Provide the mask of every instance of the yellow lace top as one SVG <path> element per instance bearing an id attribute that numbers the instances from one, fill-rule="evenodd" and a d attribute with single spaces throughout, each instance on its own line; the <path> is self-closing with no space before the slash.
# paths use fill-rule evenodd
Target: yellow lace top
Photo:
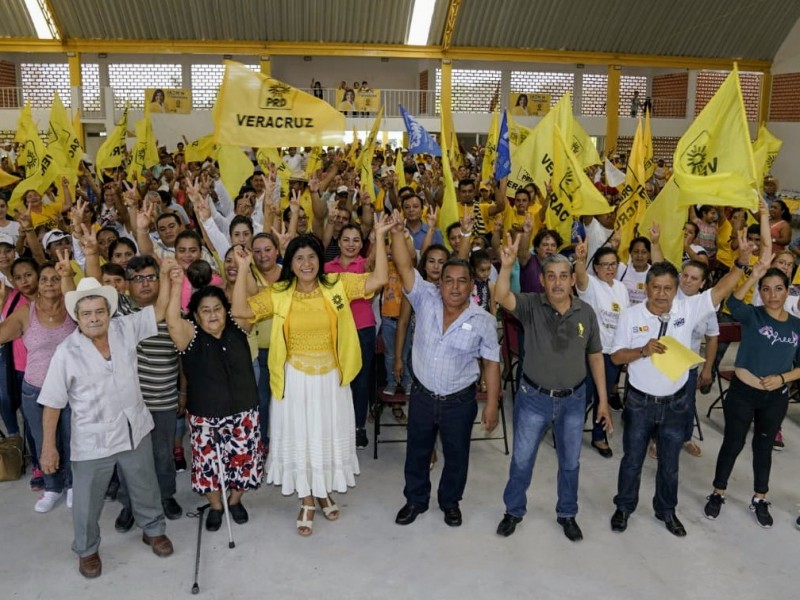
<path id="1" fill-rule="evenodd" d="M 308 374 L 322 374 L 338 368 L 338 364 L 331 332 L 330 315 L 321 292 L 319 288 L 306 294 L 295 289 L 290 310 L 286 320 L 287 362 L 297 369 Z M 273 313 L 272 291 L 270 286 L 247 300 L 254 313 L 254 322 L 271 317 Z M 347 296 L 346 302 L 355 299 L 368 297 L 365 291 L 365 282 L 370 274 L 359 274 L 343 273 L 339 275 Z"/>

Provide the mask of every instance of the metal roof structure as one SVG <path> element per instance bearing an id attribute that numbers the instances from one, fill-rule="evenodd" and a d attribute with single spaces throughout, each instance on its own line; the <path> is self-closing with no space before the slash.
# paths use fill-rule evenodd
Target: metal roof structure
<path id="1" fill-rule="evenodd" d="M 99 52 L 215 52 L 279 54 L 377 55 L 426 58 L 538 60 L 569 62 L 594 55 L 596 62 L 645 64 L 651 57 L 678 67 L 685 59 L 687 67 L 720 64 L 736 60 L 767 68 L 800 16 L 800 0 L 673 0 L 659 3 L 627 0 L 435 0 L 427 46 L 405 46 L 415 0 L 37 0 L 51 12 L 60 40 L 39 40 L 24 0 L 5 0 L 0 3 L 0 51 Z"/>

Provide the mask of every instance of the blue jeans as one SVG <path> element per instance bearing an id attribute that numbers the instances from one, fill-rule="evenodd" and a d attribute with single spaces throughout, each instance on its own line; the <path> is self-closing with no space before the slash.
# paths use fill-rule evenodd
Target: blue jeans
<path id="1" fill-rule="evenodd" d="M 268 367 L 268 362 L 269 348 L 260 348 L 257 357 L 258 366 L 257 389 L 258 390 L 259 404 L 258 408 L 260 419 L 261 439 L 263 444 L 268 444 L 269 440 L 269 414 L 271 397 L 270 384 L 270 379 Z"/>
<path id="2" fill-rule="evenodd" d="M 431 488 L 430 475 L 430 461 L 437 435 L 440 436 L 444 458 L 444 464 L 438 490 L 438 504 L 442 510 L 458 507 L 466 485 L 469 461 L 470 441 L 474 421 L 477 413 L 476 390 L 474 384 L 445 400 L 432 395 L 418 383 L 414 381 L 410 398 L 407 433 L 407 448 L 405 464 L 405 483 L 404 494 L 408 503 L 423 509 L 428 509 Z"/>
<path id="3" fill-rule="evenodd" d="M 397 320 L 386 317 L 383 317 L 381 325 L 381 333 L 384 343 L 384 359 L 386 371 L 387 386 L 400 384 L 407 391 L 412 385 L 411 371 L 409 367 L 410 349 L 410 340 L 408 334 L 406 338 L 403 351 L 404 374 L 403 372 L 402 382 L 397 382 L 393 370 L 395 355 L 395 345 L 397 325 Z"/>
<path id="4" fill-rule="evenodd" d="M 11 343 L 0 346 L 0 415 L 5 425 L 7 432 L 11 435 L 19 435 L 19 427 L 17 417 L 17 411 L 8 388 L 7 373 L 7 356 L 11 351 Z"/>
<path id="5" fill-rule="evenodd" d="M 570 397 L 554 398 L 537 391 L 522 379 L 516 398 L 514 408 L 514 434 L 513 451 L 508 480 L 503 497 L 507 514 L 521 518 L 526 514 L 526 493 L 529 488 L 540 442 L 548 427 L 552 424 L 555 437 L 559 467 L 557 478 L 558 499 L 556 509 L 557 517 L 574 517 L 578 511 L 577 495 L 580 466 L 579 462 L 586 401 L 586 387 L 582 385 Z"/>
<path id="6" fill-rule="evenodd" d="M 656 514 L 665 517 L 673 515 L 678 502 L 678 477 L 680 452 L 684 442 L 689 402 L 685 388 L 678 394 L 678 398 L 664 404 L 657 404 L 651 399 L 645 398 L 642 392 L 629 385 L 623 416 L 625 424 L 623 439 L 624 455 L 620 464 L 618 480 L 618 492 L 613 501 L 619 510 L 629 514 L 635 511 L 638 501 L 642 467 L 650 438 L 655 438 L 658 449 L 658 463 L 656 477 L 656 487 L 653 505 Z"/>
<path id="7" fill-rule="evenodd" d="M 54 474 L 44 474 L 45 491 L 56 492 L 61 492 L 72 487 L 72 473 L 70 463 L 70 453 L 71 411 L 68 405 L 61 411 L 56 431 L 56 449 L 59 454 L 60 469 Z M 22 386 L 22 402 L 31 432 L 35 442 L 37 451 L 41 452 L 43 441 L 43 406 L 36 402 L 42 389 L 23 381 Z"/>
<path id="8" fill-rule="evenodd" d="M 370 400 L 370 384 L 375 351 L 376 335 L 375 325 L 357 330 L 361 350 L 362 368 L 350 385 L 353 399 L 356 428 L 362 429 L 366 427 L 367 414 Z"/>
<path id="9" fill-rule="evenodd" d="M 597 423 L 597 414 L 599 403 L 596 387 L 587 360 L 586 367 L 587 374 L 586 385 L 586 398 L 587 404 L 591 401 L 593 406 L 592 415 L 592 421 L 593 425 L 592 434 L 592 442 L 607 441 L 607 436 L 603 428 L 603 423 Z M 607 398 L 612 393 L 621 369 L 621 365 L 615 365 L 611 360 L 609 354 L 603 354 Z"/>

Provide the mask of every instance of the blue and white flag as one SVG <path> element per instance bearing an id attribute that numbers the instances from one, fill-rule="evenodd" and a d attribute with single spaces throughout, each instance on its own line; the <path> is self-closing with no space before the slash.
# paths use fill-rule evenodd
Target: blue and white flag
<path id="1" fill-rule="evenodd" d="M 510 174 L 511 168 L 510 145 L 507 117 L 507 113 L 504 111 L 498 138 L 494 178 L 499 181 Z"/>
<path id="2" fill-rule="evenodd" d="M 439 157 L 442 155 L 441 148 L 419 122 L 407 112 L 403 106 L 399 105 L 400 110 L 409 136 L 409 153 L 413 155 L 418 154 L 428 154 Z"/>

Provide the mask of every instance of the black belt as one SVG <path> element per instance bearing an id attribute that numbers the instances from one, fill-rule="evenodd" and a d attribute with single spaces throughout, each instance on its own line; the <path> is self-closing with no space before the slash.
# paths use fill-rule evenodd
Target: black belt
<path id="1" fill-rule="evenodd" d="M 551 397 L 557 397 L 559 398 L 573 395 L 578 388 L 584 383 L 582 381 L 578 386 L 567 389 L 549 389 L 538 385 L 531 380 L 523 373 L 522 376 L 526 383 L 532 387 L 538 392 Z"/>
<path id="2" fill-rule="evenodd" d="M 451 394 L 443 395 L 438 394 L 430 390 L 420 383 L 418 379 L 413 378 L 414 383 L 428 396 L 440 401 L 450 401 L 470 391 L 474 391 L 476 388 L 476 384 L 474 383 L 469 386 Z"/>
<path id="3" fill-rule="evenodd" d="M 685 385 L 676 392 L 670 395 L 658 396 L 648 394 L 638 389 L 631 385 L 630 390 L 634 391 L 648 401 L 651 401 L 656 404 L 667 404 L 684 396 L 686 386 Z"/>

